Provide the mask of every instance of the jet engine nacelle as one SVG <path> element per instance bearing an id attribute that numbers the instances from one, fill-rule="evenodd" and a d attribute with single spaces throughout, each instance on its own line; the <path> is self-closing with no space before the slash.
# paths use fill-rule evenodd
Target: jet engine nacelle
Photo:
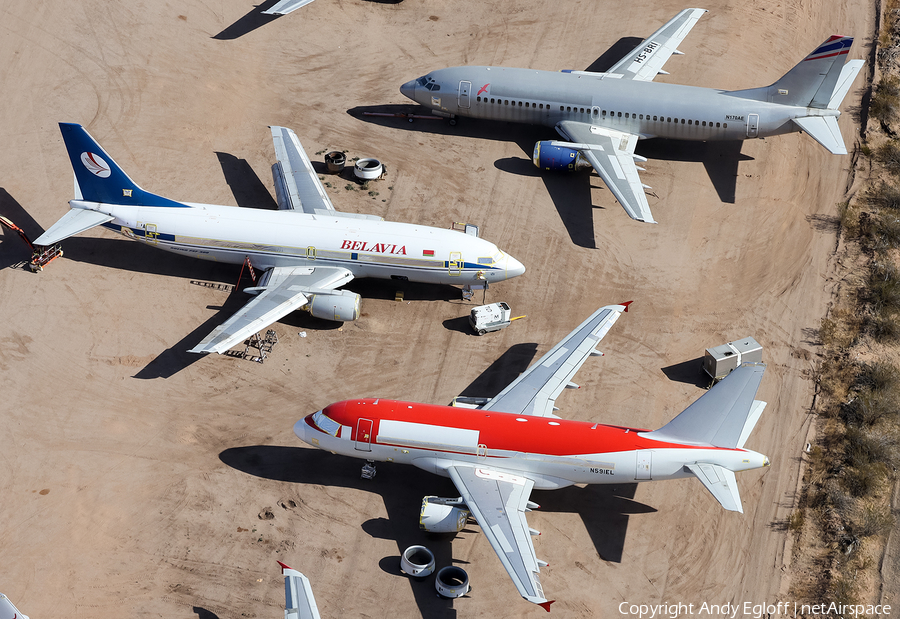
<path id="1" fill-rule="evenodd" d="M 461 499 L 449 499 L 426 495 L 423 499 L 420 515 L 420 528 L 428 532 L 441 533 L 455 533 L 463 529 L 470 514 Z"/>
<path id="2" fill-rule="evenodd" d="M 344 290 L 325 293 L 310 294 L 309 302 L 303 307 L 312 315 L 321 319 L 335 321 L 353 321 L 359 318 L 361 298 L 359 294 Z"/>
<path id="3" fill-rule="evenodd" d="M 542 141 L 535 144 L 533 155 L 533 164 L 543 170 L 573 171 L 592 167 L 578 150 L 555 145 L 553 141 Z"/>

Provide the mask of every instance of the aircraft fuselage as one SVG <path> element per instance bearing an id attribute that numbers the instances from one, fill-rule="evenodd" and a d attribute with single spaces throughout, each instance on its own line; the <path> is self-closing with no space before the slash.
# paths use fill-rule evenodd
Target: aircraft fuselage
<path id="1" fill-rule="evenodd" d="M 766 456 L 749 450 L 663 442 L 641 436 L 647 430 L 552 418 L 516 415 L 507 413 L 379 399 L 362 399 L 338 402 L 300 420 L 293 426 L 297 436 L 313 446 L 339 454 L 368 460 L 406 463 L 439 475 L 447 476 L 447 467 L 464 464 L 523 474 L 534 481 L 536 489 L 557 489 L 576 483 L 609 484 L 694 477 L 684 466 L 699 462 L 719 465 L 733 471 L 754 469 L 767 465 Z"/>
<path id="2" fill-rule="evenodd" d="M 402 86 L 403 94 L 441 114 L 551 126 L 565 120 L 577 121 L 649 138 L 655 137 L 686 140 L 739 140 L 783 134 L 799 130 L 791 118 L 818 115 L 839 117 L 840 111 L 786 105 L 766 101 L 766 88 L 733 92 L 699 87 L 622 79 L 615 75 L 557 72 L 502 67 L 464 66 L 437 70 Z"/>
<path id="3" fill-rule="evenodd" d="M 350 270 L 355 277 L 396 278 L 425 283 L 466 284 L 501 281 L 525 272 L 520 262 L 500 251 L 492 242 L 456 231 L 405 223 L 308 214 L 294 211 L 280 211 L 188 203 L 189 208 L 127 206 L 72 200 L 71 208 L 88 208 L 114 216 L 105 226 L 128 237 L 167 251 L 211 261 L 240 264 L 248 257 L 255 268 L 295 266 L 338 266 Z"/>

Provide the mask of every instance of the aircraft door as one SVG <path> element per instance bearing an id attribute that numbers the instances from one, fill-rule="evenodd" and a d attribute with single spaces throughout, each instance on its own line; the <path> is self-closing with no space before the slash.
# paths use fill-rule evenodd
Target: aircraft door
<path id="1" fill-rule="evenodd" d="M 747 117 L 747 138 L 754 138 L 758 137 L 759 115 L 750 113 Z"/>
<path id="2" fill-rule="evenodd" d="M 591 108 L 591 117 L 592 121 L 598 121 L 600 117 L 600 108 L 596 106 L 595 106 Z"/>
<path id="3" fill-rule="evenodd" d="M 460 81 L 459 87 L 458 98 L 458 107 L 462 109 L 468 109 L 470 106 L 470 99 L 469 99 L 471 87 L 471 81 Z"/>
<path id="4" fill-rule="evenodd" d="M 449 274 L 452 276 L 458 276 L 461 274 L 463 262 L 462 259 L 461 252 L 450 252 L 449 256 L 448 267 Z"/>
<path id="5" fill-rule="evenodd" d="M 638 450 L 636 453 L 636 467 L 635 480 L 648 480 L 652 479 L 651 475 L 652 451 L 648 450 Z"/>
<path id="6" fill-rule="evenodd" d="M 357 426 L 355 448 L 356 450 L 365 451 L 371 451 L 371 445 L 373 426 L 373 421 L 369 419 L 359 418 Z"/>
<path id="7" fill-rule="evenodd" d="M 306 254 L 307 252 L 307 258 L 310 260 L 315 260 L 317 256 L 316 248 L 313 246 L 308 246 L 307 249 Z"/>

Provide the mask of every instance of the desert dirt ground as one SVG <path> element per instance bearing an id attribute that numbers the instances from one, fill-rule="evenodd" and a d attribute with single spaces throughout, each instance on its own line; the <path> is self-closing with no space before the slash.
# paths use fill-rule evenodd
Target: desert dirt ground
<path id="1" fill-rule="evenodd" d="M 550 561 L 541 578 L 556 615 L 617 617 L 620 603 L 772 603 L 785 594 L 785 532 L 808 428 L 817 327 L 834 283 L 830 259 L 836 243 L 835 206 L 847 192 L 850 157 L 832 156 L 807 136 L 795 134 L 740 145 L 642 143 L 656 226 L 630 221 L 595 175 L 543 176 L 529 162 L 533 141 L 554 138 L 552 130 L 477 122 L 370 120 L 361 111 L 410 109 L 397 87 L 431 69 L 467 63 L 584 70 L 616 44 L 636 43 L 685 7 L 669 0 L 623 4 L 544 0 L 424 1 L 319 0 L 291 15 L 265 20 L 244 0 L 114 3 L 91 0 L 7 0 L 0 5 L 0 211 L 35 237 L 65 213 L 72 191 L 71 170 L 56 122 L 81 122 L 142 187 L 180 200 L 272 208 L 270 124 L 293 127 L 309 153 L 335 148 L 384 160 L 389 172 L 374 196 L 337 185 L 329 190 L 337 208 L 439 227 L 466 220 L 528 267 L 526 275 L 488 290 L 487 301 L 505 300 L 527 318 L 498 333 L 475 338 L 462 325 L 470 307 L 452 287 L 405 286 L 406 302 L 396 302 L 390 282 L 352 282 L 347 288 L 363 293 L 363 317 L 340 328 L 296 313 L 275 326 L 281 340 L 265 365 L 223 356 L 194 357 L 185 352 L 242 303 L 244 297 L 191 282 L 236 283 L 238 269 L 166 254 L 97 229 L 64 242 L 65 256 L 38 275 L 16 266 L 30 255 L 14 233 L 0 235 L 0 349 L 2 454 L 0 458 L 0 588 L 28 615 L 36 617 L 279 617 L 285 600 L 276 558 L 309 575 L 323 617 L 535 617 L 545 611 L 522 601 L 475 524 L 454 538 L 428 537 L 416 525 L 422 495 L 456 496 L 450 482 L 409 467 L 381 464 L 375 481 L 359 479 L 360 462 L 307 448 L 292 433 L 293 422 L 331 402 L 362 395 L 445 403 L 458 393 L 492 395 L 600 305 L 635 300 L 601 345 L 606 357 L 589 360 L 559 403 L 563 417 L 656 429 L 704 392 L 698 361 L 705 348 L 750 334 L 763 345 L 768 368 L 758 397 L 770 403 L 747 446 L 771 456 L 772 468 L 739 475 L 745 514 L 725 513 L 697 481 L 577 488 L 534 493 L 542 509 L 529 514 L 539 558 Z M 850 57 L 867 58 L 874 28 L 874 6 L 860 1 L 714 1 L 658 81 L 733 89 L 771 84 L 831 33 L 858 37 Z M 399 553 L 414 542 L 432 547 L 441 566 L 452 562 L 468 570 L 474 591 L 455 602 L 437 598 L 431 581 L 413 582 L 398 572 Z M 841 126 L 848 145 L 856 139 L 861 76 L 845 103 Z"/>

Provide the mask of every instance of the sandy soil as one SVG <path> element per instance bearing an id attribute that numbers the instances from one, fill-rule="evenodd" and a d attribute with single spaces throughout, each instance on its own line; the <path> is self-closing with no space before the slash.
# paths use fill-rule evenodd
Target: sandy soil
<path id="1" fill-rule="evenodd" d="M 407 109 L 398 85 L 436 67 L 469 64 L 585 69 L 623 37 L 644 37 L 684 7 L 680 3 L 643 0 L 615 7 L 575 1 L 515 0 L 379 3 L 360 0 L 321 0 L 283 19 L 261 20 L 247 1 L 119 3 L 7 0 L 0 9 L 0 136 L 0 211 L 35 236 L 65 213 L 72 174 L 56 122 L 81 121 L 141 186 L 171 197 L 211 203 L 270 206 L 271 123 L 293 127 L 310 154 L 327 148 L 380 157 L 390 172 L 375 196 L 333 188 L 337 208 L 437 226 L 467 220 L 527 265 L 527 275 L 489 290 L 488 301 L 505 300 L 528 318 L 491 337 L 472 337 L 460 325 L 469 308 L 452 288 L 409 286 L 404 304 L 393 301 L 394 287 L 358 281 L 348 287 L 364 294 L 364 316 L 341 329 L 297 314 L 276 326 L 281 342 L 265 365 L 222 356 L 196 357 L 184 353 L 242 302 L 242 297 L 191 282 L 235 283 L 238 270 L 168 255 L 98 230 L 65 242 L 66 256 L 37 276 L 14 266 L 29 255 L 16 235 L 0 235 L 0 369 L 3 379 L 0 529 L 0 589 L 31 617 L 279 617 L 284 599 L 276 558 L 310 575 L 324 617 L 543 616 L 519 597 L 475 525 L 452 540 L 426 537 L 416 526 L 422 495 L 455 496 L 451 483 L 409 467 L 382 465 L 374 482 L 359 480 L 359 462 L 308 449 L 290 431 L 295 420 L 335 400 L 366 395 L 443 403 L 461 392 L 491 395 L 601 304 L 636 300 L 604 341 L 605 358 L 589 361 L 577 378 L 583 389 L 560 398 L 561 416 L 658 428 L 704 392 L 696 364 L 704 349 L 750 333 L 763 344 L 769 368 L 759 394 L 770 405 L 747 446 L 771 455 L 773 467 L 739 476 L 746 514 L 725 513 L 695 480 L 535 493 L 543 508 L 529 516 L 539 557 L 550 562 L 542 580 L 559 616 L 619 616 L 619 603 L 774 603 L 782 587 L 785 533 L 808 423 L 815 330 L 830 300 L 835 205 L 845 193 L 850 157 L 835 157 L 801 134 L 730 146 L 643 143 L 656 227 L 630 221 L 596 176 L 542 176 L 528 162 L 534 140 L 552 138 L 552 131 L 511 125 L 372 122 L 358 113 L 366 109 Z M 833 32 L 857 36 L 852 57 L 865 57 L 874 19 L 870 2 L 714 2 L 659 80 L 730 89 L 770 84 Z M 398 573 L 398 554 L 411 543 L 427 543 L 443 565 L 453 561 L 468 570 L 474 587 L 469 597 L 451 602 L 436 598 L 431 581 L 413 582 Z M 840 120 L 848 144 L 856 138 L 852 113 Z M 858 105 L 860 78 L 847 103 Z"/>

